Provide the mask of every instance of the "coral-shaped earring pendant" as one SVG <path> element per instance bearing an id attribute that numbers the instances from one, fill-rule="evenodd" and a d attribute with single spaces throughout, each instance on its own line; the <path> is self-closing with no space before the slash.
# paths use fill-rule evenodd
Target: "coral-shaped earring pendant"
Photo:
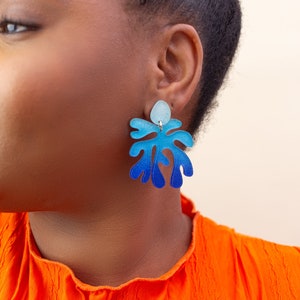
<path id="1" fill-rule="evenodd" d="M 180 142 L 184 147 L 192 147 L 194 143 L 191 134 L 183 130 L 178 130 L 182 125 L 181 121 L 175 119 L 171 119 L 171 112 L 168 104 L 164 100 L 159 100 L 154 106 L 150 114 L 150 118 L 153 123 L 147 121 L 139 118 L 135 118 L 130 121 L 130 125 L 132 128 L 137 130 L 131 132 L 131 137 L 136 140 L 142 139 L 153 133 L 157 134 L 152 138 L 139 141 L 134 143 L 131 148 L 129 153 L 131 157 L 138 157 L 143 150 L 143 153 L 140 159 L 130 170 L 130 177 L 137 180 L 140 176 L 143 183 L 149 182 L 150 177 L 155 187 L 160 188 L 164 187 L 166 183 L 158 164 L 169 166 L 170 162 L 163 152 L 164 150 L 168 150 L 172 153 L 173 159 L 172 173 L 170 181 L 170 185 L 175 188 L 179 188 L 183 185 L 183 180 L 181 172 L 181 167 L 185 176 L 193 176 L 193 168 L 190 160 L 184 151 L 175 144 L 176 141 Z"/>

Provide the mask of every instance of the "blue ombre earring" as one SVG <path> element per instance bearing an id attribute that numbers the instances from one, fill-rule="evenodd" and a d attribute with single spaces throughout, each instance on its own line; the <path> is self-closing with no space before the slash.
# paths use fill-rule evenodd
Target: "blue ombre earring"
<path id="1" fill-rule="evenodd" d="M 182 166 L 184 176 L 193 176 L 193 168 L 190 160 L 184 151 L 174 144 L 175 140 L 187 147 L 192 147 L 194 143 L 192 136 L 188 132 L 181 130 L 175 130 L 182 126 L 182 122 L 176 119 L 171 119 L 171 112 L 168 104 L 162 100 L 158 100 L 152 109 L 150 116 L 152 123 L 142 119 L 135 118 L 130 121 L 130 125 L 132 128 L 137 130 L 131 132 L 131 137 L 136 140 L 141 139 L 151 134 L 155 133 L 157 135 L 153 138 L 135 142 L 132 146 L 129 153 L 131 157 L 137 157 L 143 150 L 143 154 L 139 161 L 130 169 L 130 177 L 135 180 L 142 176 L 141 180 L 144 184 L 151 178 L 152 182 L 156 188 L 161 188 L 165 186 L 165 180 L 159 168 L 159 163 L 167 166 L 171 165 L 169 159 L 164 155 L 163 150 L 170 150 L 173 156 L 173 168 L 170 183 L 172 187 L 177 188 L 181 187 L 183 182 L 181 171 Z"/>

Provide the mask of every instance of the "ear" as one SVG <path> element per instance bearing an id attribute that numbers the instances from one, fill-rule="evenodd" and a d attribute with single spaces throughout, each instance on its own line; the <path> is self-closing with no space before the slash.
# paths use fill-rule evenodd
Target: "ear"
<path id="1" fill-rule="evenodd" d="M 151 79 L 155 81 L 152 86 L 156 89 L 155 94 L 158 99 L 152 99 L 154 102 L 148 103 L 145 108 L 145 114 L 148 116 L 155 102 L 156 100 L 163 99 L 168 103 L 172 110 L 172 114 L 179 115 L 191 100 L 193 94 L 199 84 L 202 69 L 203 55 L 202 45 L 198 34 L 192 25 L 185 24 L 176 24 L 165 28 L 161 37 L 155 46 L 157 51 L 157 58 L 154 75 Z"/>

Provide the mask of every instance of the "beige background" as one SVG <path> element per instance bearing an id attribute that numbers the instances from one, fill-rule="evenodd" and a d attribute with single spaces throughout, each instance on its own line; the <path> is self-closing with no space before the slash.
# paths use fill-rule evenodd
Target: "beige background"
<path id="1" fill-rule="evenodd" d="M 300 245 L 300 16 L 300 0 L 244 0 L 242 3 L 244 15 L 243 35 L 237 59 L 225 86 L 218 98 L 220 104 L 206 127 L 205 132 L 201 134 L 195 148 L 190 152 L 195 168 L 194 178 L 187 178 L 182 191 L 194 199 L 199 210 L 205 215 L 220 223 L 230 226 L 243 233 L 286 244 Z"/>

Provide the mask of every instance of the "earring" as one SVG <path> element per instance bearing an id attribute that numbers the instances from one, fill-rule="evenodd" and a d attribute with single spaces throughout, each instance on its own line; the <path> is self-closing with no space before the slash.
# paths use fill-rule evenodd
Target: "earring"
<path id="1" fill-rule="evenodd" d="M 181 187 L 183 182 L 182 176 L 180 168 L 182 167 L 183 173 L 186 176 L 193 176 L 193 168 L 190 160 L 184 151 L 174 144 L 176 140 L 186 147 L 192 147 L 194 143 L 191 134 L 183 130 L 175 130 L 182 126 L 182 122 L 176 119 L 171 119 L 171 112 L 168 104 L 162 100 L 158 100 L 151 111 L 150 116 L 152 123 L 139 118 L 135 118 L 130 121 L 130 125 L 133 129 L 137 129 L 130 134 L 133 139 L 138 140 L 154 133 L 156 136 L 152 138 L 136 142 L 132 146 L 129 153 L 131 157 L 137 157 L 143 150 L 143 154 L 139 161 L 130 169 L 130 177 L 135 180 L 142 176 L 141 180 L 144 184 L 151 178 L 152 182 L 156 188 L 161 188 L 165 186 L 165 180 L 159 168 L 159 164 L 169 166 L 171 161 L 164 155 L 163 150 L 169 150 L 173 156 L 173 168 L 170 181 L 170 185 L 175 188 Z"/>

